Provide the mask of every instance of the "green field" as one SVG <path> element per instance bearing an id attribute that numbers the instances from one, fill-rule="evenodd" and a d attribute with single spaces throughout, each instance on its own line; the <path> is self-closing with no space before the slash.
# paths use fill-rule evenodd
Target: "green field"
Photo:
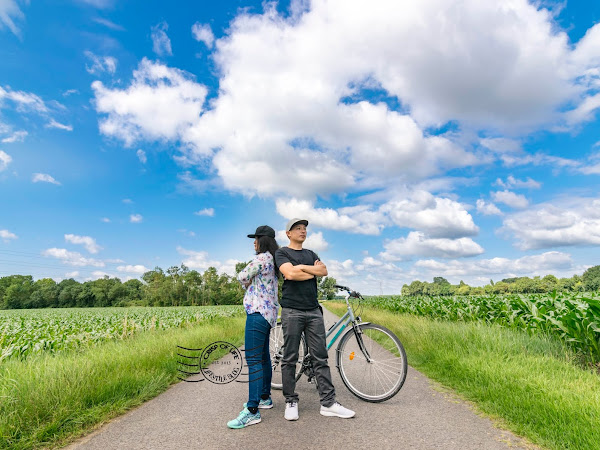
<path id="1" fill-rule="evenodd" d="M 243 341 L 245 314 L 242 306 L 215 307 L 115 308 L 0 311 L 0 327 L 4 358 L 0 365 L 0 448 L 22 449 L 54 447 L 87 433 L 100 424 L 158 395 L 178 380 L 176 345 L 192 348 L 201 348 L 216 340 L 224 340 L 239 346 Z"/>
<path id="2" fill-rule="evenodd" d="M 600 449 L 600 377 L 598 372 L 600 360 L 600 297 L 598 293 L 553 293 L 548 294 L 522 294 L 466 296 L 404 296 L 370 297 L 362 302 L 362 319 L 382 324 L 393 330 L 405 345 L 409 364 L 474 403 L 479 410 L 491 416 L 501 425 L 545 447 L 560 449 Z M 328 308 L 337 313 L 343 312 L 345 305 L 333 303 Z"/>
<path id="3" fill-rule="evenodd" d="M 381 324 L 392 330 L 404 344 L 409 365 L 473 403 L 476 409 L 491 418 L 498 426 L 512 431 L 545 448 L 558 449 L 600 449 L 600 377 L 593 371 L 582 368 L 573 352 L 556 337 L 542 333 L 530 334 L 525 331 L 477 321 L 466 322 L 434 319 L 405 313 L 398 313 L 369 305 L 362 310 L 362 320 Z M 347 305 L 336 302 L 325 302 L 324 307 L 341 316 Z"/>
<path id="4" fill-rule="evenodd" d="M 527 295 L 443 297 L 371 297 L 364 301 L 363 318 L 392 328 L 405 345 L 411 365 L 469 400 L 503 426 L 547 448 L 596 449 L 600 434 L 600 378 L 597 374 L 600 315 L 598 294 L 531 294 Z M 157 395 L 177 380 L 176 345 L 198 348 L 216 340 L 226 340 L 237 345 L 242 342 L 245 314 L 242 306 L 178 307 L 87 308 L 0 311 L 0 448 L 31 448 L 54 447 L 88 432 L 99 424 Z M 325 302 L 335 312 L 342 312 L 345 305 Z"/>
<path id="5" fill-rule="evenodd" d="M 53 354 L 69 350 L 81 350 L 110 340 L 127 338 L 143 331 L 153 330 L 158 331 L 173 328 L 188 327 L 214 317 L 224 317 L 241 316 L 245 314 L 242 306 L 221 306 L 193 307 L 184 307 L 73 308 L 55 309 L 0 310 L 0 362 L 13 358 L 24 359 L 34 354 L 49 353 Z"/>
<path id="6" fill-rule="evenodd" d="M 557 293 L 547 294 L 523 294 L 467 296 L 411 296 L 371 297 L 366 299 L 363 304 L 399 313 L 425 317 L 438 320 L 468 322 L 483 322 L 489 324 L 495 324 L 508 328 L 524 330 L 530 334 L 541 334 L 555 336 L 576 353 L 582 363 L 591 366 L 600 364 L 600 293 Z"/>

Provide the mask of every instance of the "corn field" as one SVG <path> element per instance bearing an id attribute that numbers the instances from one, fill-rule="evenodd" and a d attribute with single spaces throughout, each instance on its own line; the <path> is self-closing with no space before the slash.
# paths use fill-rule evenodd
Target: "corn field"
<path id="1" fill-rule="evenodd" d="M 547 333 L 558 337 L 587 361 L 597 365 L 600 361 L 600 295 L 596 293 L 558 293 L 554 292 L 549 294 L 470 296 L 438 297 L 423 296 L 417 297 L 371 297 L 366 299 L 363 304 L 401 313 L 405 313 L 437 319 L 456 321 L 481 321 L 491 324 L 498 324 L 505 327 L 522 329 L 532 333 Z"/>
<path id="2" fill-rule="evenodd" d="M 102 308 L 39 309 L 33 310 L 0 310 L 0 362 L 9 358 L 24 359 L 31 355 L 42 353 L 57 353 L 62 351 L 86 348 L 109 340 L 126 338 L 140 332 L 150 330 L 163 330 L 175 327 L 191 326 L 205 320 L 216 317 L 228 317 L 245 314 L 242 306 L 226 306 L 208 307 L 156 307 Z"/>

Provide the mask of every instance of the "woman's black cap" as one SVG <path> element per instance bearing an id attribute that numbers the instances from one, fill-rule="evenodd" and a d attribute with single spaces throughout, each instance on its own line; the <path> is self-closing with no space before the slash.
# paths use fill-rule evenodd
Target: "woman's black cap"
<path id="1" fill-rule="evenodd" d="M 254 234 L 249 234 L 248 237 L 251 238 L 255 238 L 261 236 L 267 236 L 273 238 L 275 238 L 275 231 L 270 227 L 266 225 L 258 226 Z"/>

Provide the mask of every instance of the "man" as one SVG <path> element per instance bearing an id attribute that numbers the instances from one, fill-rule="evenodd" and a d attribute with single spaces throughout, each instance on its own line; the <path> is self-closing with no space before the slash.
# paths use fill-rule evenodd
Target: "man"
<path id="1" fill-rule="evenodd" d="M 282 308 L 281 319 L 284 338 L 284 353 L 282 361 L 282 372 L 283 392 L 286 401 L 285 420 L 298 420 L 298 395 L 295 391 L 296 382 L 295 377 L 301 333 L 304 332 L 311 356 L 321 403 L 320 413 L 325 416 L 334 416 L 344 418 L 354 417 L 355 412 L 344 407 L 335 401 L 335 392 L 327 360 L 326 335 L 322 311 L 317 300 L 317 287 L 316 278 L 328 275 L 326 266 L 319 259 L 316 253 L 302 247 L 307 235 L 308 220 L 294 218 L 286 225 L 286 234 L 290 242 L 288 246 L 279 248 L 275 254 L 275 262 L 284 278 L 281 303 Z"/>

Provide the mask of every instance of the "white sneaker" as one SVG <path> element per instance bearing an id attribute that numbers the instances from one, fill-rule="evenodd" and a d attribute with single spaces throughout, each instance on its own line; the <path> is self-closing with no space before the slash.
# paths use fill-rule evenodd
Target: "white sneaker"
<path id="1" fill-rule="evenodd" d="M 285 415 L 284 416 L 286 420 L 291 421 L 297 420 L 299 419 L 298 408 L 298 404 L 297 402 L 293 402 L 291 403 L 286 403 Z"/>
<path id="2" fill-rule="evenodd" d="M 329 407 L 321 406 L 320 410 L 320 414 L 326 416 L 333 416 L 343 418 L 350 418 L 355 416 L 355 412 L 342 406 L 342 405 L 336 402 Z"/>

